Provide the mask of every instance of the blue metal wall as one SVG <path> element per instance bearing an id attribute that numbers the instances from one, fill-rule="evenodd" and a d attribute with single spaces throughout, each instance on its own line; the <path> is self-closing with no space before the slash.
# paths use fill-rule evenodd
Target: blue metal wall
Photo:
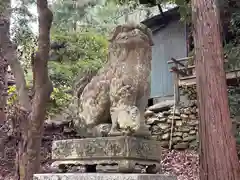
<path id="1" fill-rule="evenodd" d="M 173 79 L 172 74 L 169 70 L 170 66 L 166 63 L 173 57 L 176 58 L 182 58 L 187 56 L 186 35 L 186 25 L 178 21 L 174 21 L 169 24 L 163 29 L 153 34 L 154 45 L 152 48 L 152 62 L 151 85 L 151 98 L 169 96 L 173 95 Z"/>

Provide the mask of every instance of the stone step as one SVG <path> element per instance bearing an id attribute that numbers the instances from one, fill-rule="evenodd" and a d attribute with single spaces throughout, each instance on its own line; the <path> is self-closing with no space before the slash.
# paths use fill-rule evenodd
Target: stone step
<path id="1" fill-rule="evenodd" d="M 50 174 L 35 174 L 33 178 L 33 180 L 177 180 L 177 177 L 175 176 L 159 174 L 130 174 L 110 173 L 78 173 L 80 174 L 74 173 L 62 173 L 56 174 L 52 173 Z"/>

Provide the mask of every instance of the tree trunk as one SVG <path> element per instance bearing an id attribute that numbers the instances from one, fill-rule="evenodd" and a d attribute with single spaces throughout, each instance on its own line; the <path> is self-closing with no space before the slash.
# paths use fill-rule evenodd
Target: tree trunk
<path id="1" fill-rule="evenodd" d="M 7 81 L 7 68 L 8 64 L 6 59 L 4 55 L 5 55 L 4 52 L 5 44 L 6 46 L 5 39 L 2 37 L 6 36 L 6 32 L 10 32 L 8 31 L 10 16 L 8 11 L 1 11 L 0 9 L 0 123 L 2 124 L 6 120 L 6 116 L 5 111 L 7 99 L 7 86 L 8 88 Z M 10 1 L 5 1 L 7 2 L 0 3 L 0 8 L 3 9 L 10 7 Z"/>
<path id="2" fill-rule="evenodd" d="M 50 41 L 50 31 L 53 17 L 52 13 L 48 7 L 47 0 L 37 0 L 37 4 L 39 27 L 38 52 L 37 50 L 33 63 L 33 69 L 34 95 L 32 105 L 32 112 L 29 117 L 30 119 L 28 125 L 28 132 L 27 137 L 24 141 L 22 146 L 24 151 L 22 155 L 23 155 L 23 164 L 19 166 L 24 168 L 24 172 L 25 170 L 24 176 L 19 179 L 26 180 L 32 180 L 33 174 L 38 172 L 40 167 L 40 152 L 41 142 L 43 131 L 43 126 L 45 118 L 46 112 L 46 106 L 48 101 L 49 101 L 52 90 L 52 84 L 50 80 L 49 81 L 48 70 L 47 65 L 49 57 Z M 24 165 L 27 164 L 27 166 Z"/>
<path id="3" fill-rule="evenodd" d="M 6 77 L 7 73 L 7 63 L 3 57 L 2 56 L 0 51 L 0 126 L 4 125 L 4 124 L 6 121 L 6 114 L 5 110 L 7 102 L 7 81 Z M 5 145 L 7 138 L 7 134 L 5 131 L 1 130 L 0 131 L 0 158 L 4 158 L 5 149 Z M 1 33 L 0 35 L 1 37 Z"/>
<path id="4" fill-rule="evenodd" d="M 192 0 L 192 14 L 195 51 L 196 65 L 196 76 L 199 105 L 200 125 L 199 129 L 200 143 L 200 180 L 236 180 L 240 179 L 239 172 L 239 165 L 236 148 L 236 143 L 233 136 L 228 103 L 226 79 L 223 64 L 224 57 L 223 56 L 223 50 L 220 32 L 220 18 L 219 11 L 216 5 L 216 0 Z"/>
<path id="5" fill-rule="evenodd" d="M 7 63 L 6 61 L 1 54 L 1 51 L 0 53 L 0 124 L 4 123 L 6 119 L 6 113 L 5 111 L 7 99 L 7 87 L 8 89 L 7 80 Z M 1 37 L 1 33 L 0 35 Z"/>

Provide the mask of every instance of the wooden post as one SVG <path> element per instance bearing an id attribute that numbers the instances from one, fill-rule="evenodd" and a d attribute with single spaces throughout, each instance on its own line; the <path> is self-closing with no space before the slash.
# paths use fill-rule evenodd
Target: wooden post
<path id="1" fill-rule="evenodd" d="M 175 103 L 173 107 L 173 114 L 171 122 L 171 130 L 169 144 L 169 149 L 173 148 L 172 147 L 173 130 L 174 128 L 174 118 L 176 107 L 178 107 L 180 101 L 179 90 L 179 81 L 178 83 L 179 77 L 179 73 L 177 71 L 173 71 L 174 73 L 173 75 L 174 79 L 173 77 L 174 81 L 174 99 Z M 175 66 L 171 68 L 173 69 L 178 69 L 178 67 L 179 63 L 175 63 L 177 62 L 173 60 L 173 61 L 175 65 Z"/>
<path id="2" fill-rule="evenodd" d="M 180 100 L 179 85 L 179 74 L 176 72 L 173 73 L 174 85 L 174 96 L 175 100 L 174 98 L 176 105 L 176 106 L 179 105 Z M 175 68 L 177 69 L 178 68 L 178 64 L 175 63 Z"/>

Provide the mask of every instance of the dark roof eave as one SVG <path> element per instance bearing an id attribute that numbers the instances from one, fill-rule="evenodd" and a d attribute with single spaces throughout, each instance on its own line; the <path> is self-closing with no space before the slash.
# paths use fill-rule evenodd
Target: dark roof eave
<path id="1" fill-rule="evenodd" d="M 180 19 L 179 7 L 176 7 L 164 12 L 164 16 L 161 14 L 154 16 L 141 22 L 142 23 L 146 25 L 148 27 L 154 32 L 155 30 L 155 32 L 163 28 L 169 23 L 173 21 L 181 20 Z"/>

